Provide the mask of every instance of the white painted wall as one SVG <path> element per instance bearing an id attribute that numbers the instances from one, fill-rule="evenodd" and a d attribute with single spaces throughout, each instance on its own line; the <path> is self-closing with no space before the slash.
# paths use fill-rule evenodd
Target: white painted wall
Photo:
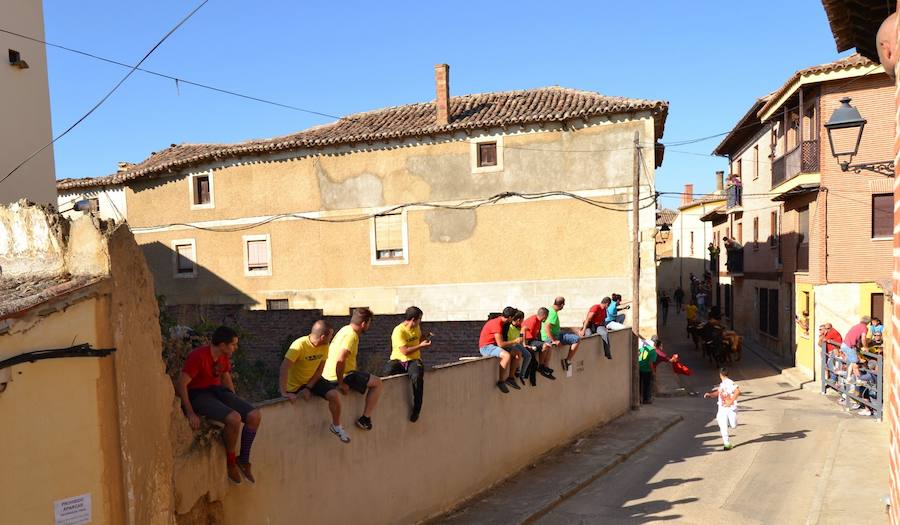
<path id="1" fill-rule="evenodd" d="M 127 219 L 127 208 L 124 187 L 113 187 L 109 188 L 89 188 L 60 192 L 57 198 L 57 209 L 61 210 L 62 214 L 72 220 L 83 213 L 71 209 L 75 202 L 86 199 L 97 198 L 99 202 L 99 209 L 96 216 L 104 219 L 122 222 Z"/>

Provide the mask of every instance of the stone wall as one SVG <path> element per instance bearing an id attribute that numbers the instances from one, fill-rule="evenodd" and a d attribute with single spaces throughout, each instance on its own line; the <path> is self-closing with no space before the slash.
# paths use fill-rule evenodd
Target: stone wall
<path id="1" fill-rule="evenodd" d="M 278 370 L 287 347 L 292 340 L 307 334 L 315 320 L 324 319 L 336 330 L 349 323 L 349 316 L 324 316 L 321 310 L 247 310 L 238 305 L 174 305 L 166 308 L 167 315 L 178 324 L 188 326 L 212 326 L 222 324 L 236 327 L 242 335 L 238 359 L 252 368 L 255 377 L 261 376 L 257 384 L 249 385 L 239 380 L 239 385 L 244 387 L 244 394 L 257 401 L 273 397 L 277 391 Z M 453 321 L 431 322 L 424 321 L 423 331 L 434 333 L 433 345 L 423 353 L 423 362 L 429 367 L 454 362 L 465 356 L 479 357 L 477 341 L 484 322 L 478 321 Z M 376 315 L 373 325 L 360 339 L 359 368 L 379 374 L 390 353 L 390 335 L 395 326 L 403 321 L 403 315 Z"/>

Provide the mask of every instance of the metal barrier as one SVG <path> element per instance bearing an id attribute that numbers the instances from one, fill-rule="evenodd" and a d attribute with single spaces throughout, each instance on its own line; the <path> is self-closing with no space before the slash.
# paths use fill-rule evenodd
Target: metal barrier
<path id="1" fill-rule="evenodd" d="M 843 395 L 845 399 L 854 401 L 871 410 L 874 417 L 881 422 L 883 418 L 883 381 L 884 359 L 882 354 L 859 351 L 858 354 L 868 360 L 866 364 L 859 363 L 860 372 L 864 377 L 867 373 L 872 376 L 872 380 L 862 381 L 855 385 L 849 384 L 847 378 L 849 371 L 846 360 L 836 356 L 837 350 L 830 353 L 822 351 L 821 366 L 822 382 L 821 393 L 826 394 L 828 387 Z M 837 364 L 843 365 L 843 370 L 836 370 Z M 867 392 L 868 396 L 863 394 Z"/>

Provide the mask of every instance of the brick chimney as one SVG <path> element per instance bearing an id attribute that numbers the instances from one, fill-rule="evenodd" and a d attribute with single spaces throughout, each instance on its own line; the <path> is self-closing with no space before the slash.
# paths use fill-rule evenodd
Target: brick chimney
<path id="1" fill-rule="evenodd" d="M 686 205 L 693 201 L 693 184 L 685 184 L 682 199 L 682 206 Z"/>
<path id="2" fill-rule="evenodd" d="M 436 64 L 435 69 L 436 97 L 436 124 L 440 126 L 446 126 L 449 122 L 449 65 L 445 64 Z"/>
<path id="3" fill-rule="evenodd" d="M 716 171 L 715 177 L 716 187 L 716 192 L 721 193 L 724 188 L 723 183 L 724 175 L 724 171 Z"/>

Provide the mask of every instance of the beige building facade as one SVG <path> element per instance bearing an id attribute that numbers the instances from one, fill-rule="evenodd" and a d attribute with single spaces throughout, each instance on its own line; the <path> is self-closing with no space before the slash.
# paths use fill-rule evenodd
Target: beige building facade
<path id="1" fill-rule="evenodd" d="M 0 62 L 0 100 L 4 101 L 3 117 L 0 121 L 0 179 L 4 178 L 25 159 L 50 142 L 52 137 L 46 50 L 43 44 L 0 32 L 0 48 L 2 55 Z M 15 202 L 22 198 L 35 202 L 56 205 L 55 175 L 53 147 L 49 146 L 17 170 L 0 184 L 0 204 Z M 42 2 L 31 0 L 8 0 L 3 3 L 3 28 L 41 40 L 45 37 Z"/>
<path id="2" fill-rule="evenodd" d="M 631 201 L 634 170 L 639 169 L 641 288 L 648 329 L 655 325 L 655 141 L 661 136 L 667 109 L 666 103 L 609 97 L 561 87 L 449 98 L 450 124 L 436 125 L 434 103 L 395 107 L 354 116 L 291 136 L 232 145 L 178 145 L 156 154 L 110 179 L 125 188 L 129 222 L 155 276 L 157 291 L 171 304 L 239 303 L 251 308 L 322 308 L 326 314 L 345 314 L 353 306 L 370 306 L 378 313 L 399 313 L 412 303 L 421 306 L 432 320 L 478 320 L 510 303 L 528 311 L 549 304 L 557 294 L 568 298 L 563 324 L 577 324 L 589 306 L 614 290 L 631 297 Z"/>

